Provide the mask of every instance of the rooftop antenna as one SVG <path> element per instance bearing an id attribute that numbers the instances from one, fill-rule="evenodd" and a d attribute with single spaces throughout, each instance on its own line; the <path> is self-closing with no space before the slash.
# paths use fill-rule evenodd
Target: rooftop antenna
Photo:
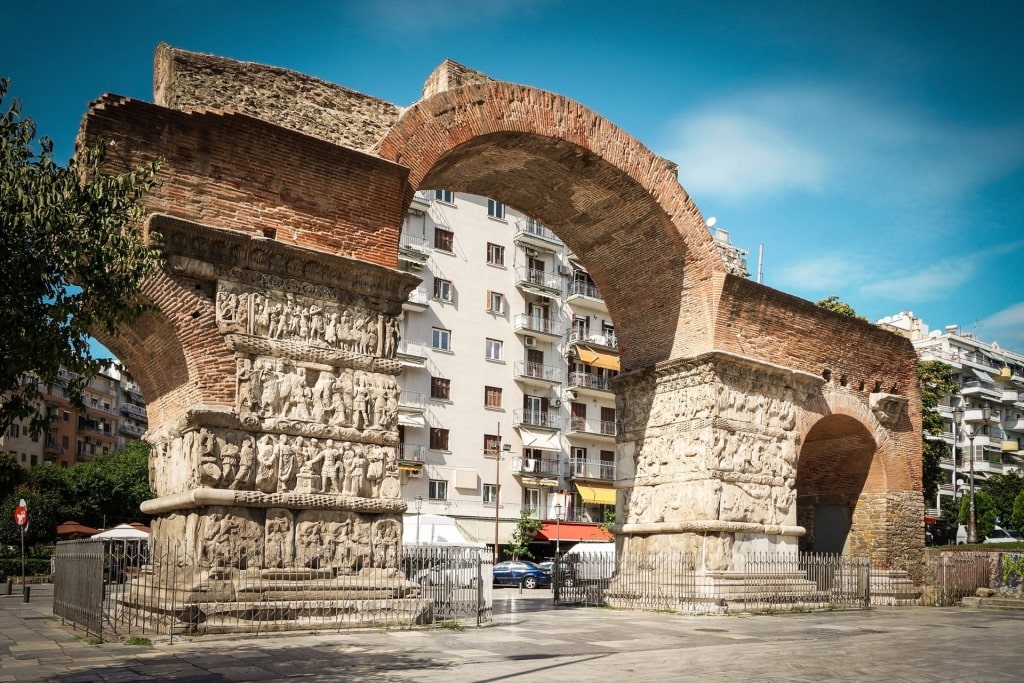
<path id="1" fill-rule="evenodd" d="M 763 263 L 764 243 L 759 244 L 758 258 L 757 281 L 759 284 L 763 284 Z"/>

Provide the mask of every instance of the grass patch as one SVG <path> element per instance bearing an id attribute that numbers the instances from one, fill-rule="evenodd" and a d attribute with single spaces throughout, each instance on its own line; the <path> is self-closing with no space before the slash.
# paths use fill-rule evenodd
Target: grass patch
<path id="1" fill-rule="evenodd" d="M 151 639 L 139 636 L 134 636 L 129 638 L 126 642 L 126 644 L 136 646 L 152 646 L 152 641 Z"/>

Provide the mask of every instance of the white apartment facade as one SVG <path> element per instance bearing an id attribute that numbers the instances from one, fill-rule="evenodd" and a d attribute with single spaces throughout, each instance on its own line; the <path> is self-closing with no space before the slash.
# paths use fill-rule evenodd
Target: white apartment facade
<path id="1" fill-rule="evenodd" d="M 490 544 L 507 544 L 523 510 L 546 522 L 538 541 L 554 526 L 566 541 L 592 537 L 614 509 L 616 409 L 610 381 L 620 369 L 614 328 L 601 295 L 582 265 L 552 231 L 521 213 L 488 198 L 440 190 L 418 193 L 403 228 L 398 265 L 424 279 L 405 304 L 400 357 L 403 363 L 399 420 L 403 493 L 410 512 L 452 516 L 468 540 Z"/>
<path id="2" fill-rule="evenodd" d="M 953 446 L 954 440 L 954 409 L 964 410 L 961 421 L 956 427 L 957 457 L 943 459 L 940 466 L 949 474 L 940 488 L 935 509 L 941 509 L 941 498 L 965 493 L 969 485 L 973 450 L 973 470 L 976 483 L 992 474 L 1003 474 L 1024 468 L 1024 354 L 1002 348 L 997 342 L 987 343 L 953 325 L 929 332 L 928 327 L 910 311 L 878 321 L 880 325 L 896 330 L 910 338 L 921 360 L 942 362 L 954 369 L 960 389 L 959 394 L 945 397 L 938 406 L 946 424 L 940 439 Z"/>

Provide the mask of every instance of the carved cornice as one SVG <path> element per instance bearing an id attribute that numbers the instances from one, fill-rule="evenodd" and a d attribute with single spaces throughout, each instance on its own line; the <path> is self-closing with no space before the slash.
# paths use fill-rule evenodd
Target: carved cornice
<path id="1" fill-rule="evenodd" d="M 147 241 L 164 253 L 172 267 L 193 277 L 213 280 L 220 273 L 236 269 L 286 281 L 292 280 L 317 286 L 325 286 L 374 298 L 379 297 L 391 303 L 404 301 L 421 279 L 416 276 L 370 263 L 287 244 L 268 238 L 214 227 L 161 214 L 154 214 L 149 217 L 146 229 Z"/>
<path id="2" fill-rule="evenodd" d="M 232 506 L 254 508 L 281 508 L 293 510 L 317 510 L 348 511 L 383 514 L 402 514 L 407 508 L 407 503 L 400 499 L 382 499 L 324 494 L 300 493 L 263 493 L 255 491 L 241 491 L 207 488 L 199 488 L 188 491 L 145 501 L 141 504 L 140 509 L 147 514 L 158 514 L 210 506 Z"/>

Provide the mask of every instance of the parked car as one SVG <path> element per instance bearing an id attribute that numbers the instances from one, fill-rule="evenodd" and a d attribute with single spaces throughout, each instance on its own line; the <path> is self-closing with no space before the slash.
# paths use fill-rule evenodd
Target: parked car
<path id="1" fill-rule="evenodd" d="M 534 563 L 526 561 L 504 561 L 493 566 L 493 585 L 505 585 L 520 586 L 529 589 L 551 585 L 551 573 Z"/>
<path id="2" fill-rule="evenodd" d="M 416 574 L 414 578 L 420 585 L 428 586 L 476 587 L 478 579 L 478 572 L 477 563 L 470 560 L 451 560 L 421 571 Z"/>
<path id="3" fill-rule="evenodd" d="M 984 539 L 983 543 L 989 544 L 1006 543 L 1017 543 L 1024 542 L 1024 538 L 1022 538 L 1020 532 L 1013 530 L 1006 530 L 998 526 Z"/>

